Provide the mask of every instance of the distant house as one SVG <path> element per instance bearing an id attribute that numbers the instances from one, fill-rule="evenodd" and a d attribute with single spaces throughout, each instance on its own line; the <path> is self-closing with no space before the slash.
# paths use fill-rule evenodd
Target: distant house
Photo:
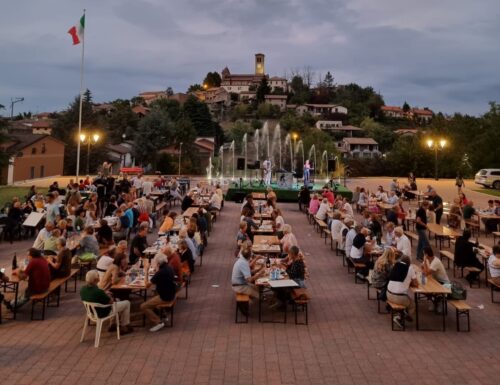
<path id="1" fill-rule="evenodd" d="M 297 106 L 296 110 L 301 115 L 305 112 L 309 112 L 311 115 L 316 116 L 336 114 L 342 114 L 347 115 L 348 111 L 345 107 L 339 105 L 331 104 L 305 104 L 303 105 Z"/>
<path id="2" fill-rule="evenodd" d="M 430 122 L 430 120 L 432 120 L 434 114 L 432 110 L 425 108 L 424 109 L 412 108 L 409 114 L 416 120 L 422 121 L 426 123 Z"/>
<path id="3" fill-rule="evenodd" d="M 147 91 L 139 94 L 139 97 L 143 98 L 144 102 L 148 105 L 157 100 L 164 99 L 171 100 L 175 100 L 182 104 L 188 99 L 188 95 L 184 93 L 176 93 L 169 96 L 166 91 Z"/>
<path id="4" fill-rule="evenodd" d="M 218 104 L 229 105 L 231 100 L 230 95 L 230 93 L 226 91 L 227 90 L 222 87 L 214 87 L 204 91 L 204 99 L 205 103 L 209 104 Z"/>
<path id="5" fill-rule="evenodd" d="M 133 156 L 133 142 L 124 142 L 119 144 L 107 144 L 105 147 L 107 151 L 107 161 L 112 163 L 112 174 L 118 174 L 121 167 L 135 167 L 135 160 Z"/>
<path id="6" fill-rule="evenodd" d="M 286 110 L 287 100 L 287 95 L 265 95 L 265 102 L 275 106 L 279 106 L 280 111 L 284 111 Z"/>
<path id="7" fill-rule="evenodd" d="M 381 106 L 381 111 L 385 116 L 395 118 L 405 118 L 407 115 L 403 110 L 401 107 L 395 106 Z"/>
<path id="8" fill-rule="evenodd" d="M 198 137 L 193 144 L 193 151 L 197 156 L 200 163 L 201 168 L 204 169 L 208 167 L 209 163 L 209 158 L 214 156 L 215 144 L 215 138 L 211 137 Z M 180 149 L 174 145 L 171 145 L 161 150 L 158 152 L 168 154 L 172 156 L 178 157 L 179 155 Z M 182 149 L 182 156 L 190 156 Z"/>
<path id="9" fill-rule="evenodd" d="M 138 105 L 134 107 L 133 106 L 132 110 L 137 116 L 141 118 L 144 117 L 149 114 L 150 110 L 150 109 L 141 105 Z"/>
<path id="10" fill-rule="evenodd" d="M 321 120 L 318 120 L 315 125 L 317 129 L 328 130 L 336 128 L 342 127 L 342 121 Z"/>
<path id="11" fill-rule="evenodd" d="M 107 103 L 102 103 L 100 104 L 94 104 L 92 107 L 93 111 L 97 113 L 109 114 L 114 111 L 116 110 L 116 108 L 113 104 Z"/>
<path id="12" fill-rule="evenodd" d="M 380 155 L 378 148 L 378 143 L 372 138 L 361 138 L 345 137 L 340 143 L 339 148 L 342 153 L 347 157 L 360 158 L 372 158 Z"/>
<path id="13" fill-rule="evenodd" d="M 24 180 L 62 175 L 63 171 L 65 143 L 49 135 L 25 134 L 14 134 L 9 136 L 7 141 L 0 146 L 0 151 L 6 151 L 10 156 L 8 165 L 1 170 L 0 175 L 1 184 L 12 184 L 15 182 Z"/>
<path id="14" fill-rule="evenodd" d="M 268 79 L 268 84 L 271 88 L 272 93 L 273 92 L 277 89 L 275 88 L 280 88 L 286 93 L 288 88 L 287 85 L 287 80 L 284 78 L 275 76 Z"/>
<path id="15" fill-rule="evenodd" d="M 51 135 L 54 122 L 53 120 L 47 120 L 49 119 L 45 120 L 41 120 L 35 121 L 31 124 L 32 132 L 33 134 L 44 135 Z"/>

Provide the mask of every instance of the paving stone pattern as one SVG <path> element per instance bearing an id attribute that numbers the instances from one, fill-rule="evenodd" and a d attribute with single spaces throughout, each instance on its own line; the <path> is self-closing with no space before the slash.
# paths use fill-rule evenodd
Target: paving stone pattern
<path id="1" fill-rule="evenodd" d="M 240 205 L 228 202 L 211 235 L 202 266 L 194 274 L 188 300 L 179 300 L 175 310 L 174 328 L 152 333 L 141 327 L 117 342 L 115 334 L 104 332 L 98 350 L 93 347 L 93 327 L 83 344 L 79 342 L 85 312 L 76 294 L 63 294 L 60 308 L 48 308 L 46 321 L 29 321 L 29 305 L 22 310 L 17 321 L 6 320 L 0 327 L 0 369 L 2 385 L 25 384 L 126 384 L 241 384 L 456 384 L 498 384 L 500 376 L 500 305 L 490 303 L 489 288 L 470 289 L 468 302 L 473 306 L 470 333 L 456 333 L 454 310 L 447 316 L 447 331 L 417 332 L 411 323 L 406 332 L 391 332 L 389 315 L 377 314 L 376 301 L 367 301 L 365 285 L 354 285 L 353 275 L 348 275 L 340 257 L 335 255 L 308 223 L 304 214 L 293 204 L 281 204 L 286 222 L 292 225 L 301 247 L 306 253 L 310 276 L 307 283 L 311 296 L 308 326 L 294 325 L 291 312 L 287 325 L 257 323 L 257 306 L 251 308 L 252 315 L 249 324 L 234 324 L 235 305 L 230 283 L 230 278 Z M 31 242 L 4 243 L 0 244 L 0 264 L 8 267 L 13 250 L 25 251 Z M 427 315 L 423 321 L 428 326 L 439 328 L 441 320 L 439 316 Z M 477 309 L 482 303 L 484 310 Z M 425 305 L 422 313 L 428 312 Z"/>

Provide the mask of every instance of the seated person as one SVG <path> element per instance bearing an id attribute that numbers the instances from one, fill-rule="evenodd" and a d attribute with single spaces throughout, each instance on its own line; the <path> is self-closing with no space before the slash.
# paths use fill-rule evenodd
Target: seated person
<path id="1" fill-rule="evenodd" d="M 144 258 L 144 250 L 148 247 L 147 240 L 147 235 L 149 224 L 144 222 L 140 224 L 138 232 L 131 242 L 130 252 L 129 259 L 129 264 L 132 265 L 136 263 L 139 259 Z"/>
<path id="2" fill-rule="evenodd" d="M 302 254 L 297 246 L 293 246 L 289 248 L 288 257 L 281 261 L 286 264 L 286 271 L 288 275 L 289 279 L 293 280 L 302 288 L 306 287 L 305 283 L 306 267 L 303 254 Z"/>
<path id="3" fill-rule="evenodd" d="M 60 230 L 58 228 L 54 228 L 47 239 L 45 240 L 44 245 L 44 255 L 57 255 L 57 240 L 60 238 L 61 234 Z"/>
<path id="4" fill-rule="evenodd" d="M 389 282 L 387 286 L 387 300 L 393 303 L 405 306 L 407 307 L 407 315 L 406 320 L 411 322 L 415 311 L 415 304 L 412 296 L 409 295 L 409 287 L 418 287 L 417 273 L 409 258 L 406 256 L 402 256 L 394 265 L 389 275 Z M 400 319 L 399 316 L 395 316 L 394 322 L 399 323 Z"/>
<path id="5" fill-rule="evenodd" d="M 470 267 L 478 268 L 481 271 L 477 272 L 469 272 L 465 278 L 470 284 L 480 279 L 480 274 L 484 269 L 484 265 L 477 259 L 476 254 L 474 250 L 474 245 L 470 241 L 471 235 L 471 231 L 467 228 L 460 237 L 456 239 L 454 257 L 454 261 L 456 265 L 461 268 Z"/>
<path id="6" fill-rule="evenodd" d="M 84 229 L 84 235 L 79 242 L 79 246 L 76 253 L 78 257 L 82 261 L 88 261 L 97 259 L 100 253 L 99 245 L 94 235 L 94 231 L 93 227 L 89 226 Z"/>
<path id="7" fill-rule="evenodd" d="M 467 204 L 463 206 L 463 219 L 466 220 L 470 220 L 475 213 L 475 210 L 473 201 L 468 201 L 468 203 Z"/>
<path id="8" fill-rule="evenodd" d="M 128 265 L 126 254 L 119 253 L 121 254 L 115 254 L 112 264 L 108 267 L 106 271 L 100 280 L 98 285 L 101 289 L 105 290 L 109 290 L 112 286 L 118 284 L 121 280 L 123 276 L 125 276 Z"/>
<path id="9" fill-rule="evenodd" d="M 45 240 L 51 236 L 52 231 L 55 227 L 53 222 L 47 221 L 45 224 L 44 228 L 41 229 L 38 234 L 34 242 L 32 247 L 39 250 L 43 250 L 44 246 Z"/>
<path id="10" fill-rule="evenodd" d="M 351 249 L 350 254 L 350 258 L 356 263 L 361 263 L 365 264 L 366 268 L 359 269 L 357 274 L 360 279 L 364 280 L 368 274 L 369 270 L 373 268 L 373 262 L 372 262 L 369 254 L 373 245 L 376 240 L 372 240 L 368 245 L 366 238 L 369 234 L 369 230 L 363 227 L 356 235 L 353 240 Z"/>
<path id="11" fill-rule="evenodd" d="M 9 282 L 9 278 L 6 274 L 1 271 L 0 272 L 0 284 Z M 0 292 L 0 307 L 2 302 L 3 303 L 7 306 L 6 307 L 10 306 L 10 303 L 6 301 L 4 301 L 4 296 L 2 292 Z"/>
<path id="12" fill-rule="evenodd" d="M 250 239 L 247 233 L 247 222 L 243 221 L 241 221 L 239 226 L 239 230 L 236 237 L 237 245 L 236 244 L 237 248 L 236 257 L 239 252 L 240 248 L 242 244 Z"/>
<path id="13" fill-rule="evenodd" d="M 42 256 L 41 252 L 33 247 L 28 250 L 28 258 L 29 262 L 24 271 L 18 268 L 12 272 L 12 275 L 17 275 L 19 280 L 28 280 L 28 286 L 23 295 L 17 300 L 17 309 L 29 301 L 31 295 L 46 293 L 50 285 L 50 272 L 48 263 Z M 9 304 L 5 304 L 11 311 L 15 305 L 15 301 L 13 299 Z"/>
<path id="14" fill-rule="evenodd" d="M 57 256 L 50 256 L 46 259 L 49 265 L 51 280 L 58 278 L 63 278 L 69 276 L 71 272 L 71 266 L 72 254 L 70 250 L 66 247 L 66 239 L 61 237 L 57 239 Z"/>
<path id="15" fill-rule="evenodd" d="M 99 221 L 100 227 L 98 228 L 96 237 L 99 243 L 100 244 L 106 246 L 113 244 L 113 232 L 112 228 L 108 225 L 108 222 L 104 219 L 100 219 Z"/>
<path id="16" fill-rule="evenodd" d="M 287 255 L 290 249 L 290 248 L 294 246 L 298 246 L 298 244 L 297 240 L 295 236 L 292 232 L 292 228 L 290 224 L 285 224 L 283 227 L 283 237 L 280 241 L 282 248 L 282 252 Z"/>
<path id="17" fill-rule="evenodd" d="M 130 325 L 130 302 L 127 300 L 114 302 L 112 298 L 106 294 L 104 290 L 100 289 L 97 285 L 99 281 L 99 276 L 97 270 L 90 270 L 86 275 L 86 285 L 81 288 L 80 295 L 82 301 L 105 305 L 109 304 L 115 306 L 120 318 L 120 334 L 124 335 L 132 332 L 134 330 Z M 112 309 L 112 306 L 104 308 L 96 308 L 97 316 L 101 318 L 108 316 Z M 112 331 L 116 330 L 116 325 L 109 327 L 108 331 Z"/>
<path id="18" fill-rule="evenodd" d="M 371 279 L 371 285 L 375 288 L 379 290 L 379 295 L 378 299 L 386 301 L 387 297 L 387 293 L 386 292 L 390 274 L 396 260 L 396 256 L 392 248 L 387 248 L 381 256 L 376 260 L 373 271 Z"/>
<path id="19" fill-rule="evenodd" d="M 392 222 L 387 222 L 385 226 L 386 232 L 386 234 L 384 238 L 385 244 L 388 245 L 392 246 L 396 244 L 395 236 L 396 238 L 396 236 L 394 232 L 395 226 L 396 225 Z"/>
<path id="20" fill-rule="evenodd" d="M 164 327 L 165 323 L 155 312 L 157 306 L 170 302 L 175 298 L 177 286 L 176 286 L 174 278 L 174 273 L 172 269 L 168 264 L 166 255 L 159 254 L 157 260 L 158 266 L 158 270 L 151 279 L 151 281 L 148 281 L 148 274 L 146 274 L 146 286 L 149 287 L 153 284 L 155 285 L 157 295 L 144 302 L 140 307 L 142 311 L 153 325 L 150 329 L 150 332 L 154 332 L 158 331 Z"/>
<path id="21" fill-rule="evenodd" d="M 183 263 L 187 263 L 191 274 L 194 272 L 194 258 L 186 240 L 187 239 L 180 239 L 178 243 L 178 249 L 181 260 Z"/>
<path id="22" fill-rule="evenodd" d="M 320 206 L 320 201 L 317 194 L 315 194 L 317 193 L 313 194 L 312 198 L 309 203 L 308 209 L 310 214 L 314 216 L 317 212 Z"/>
<path id="23" fill-rule="evenodd" d="M 500 285 L 500 245 L 496 244 L 498 245 L 493 246 L 492 255 L 489 257 L 488 262 L 488 266 L 491 279 L 496 286 Z"/>
<path id="24" fill-rule="evenodd" d="M 326 223 L 327 219 L 327 215 L 329 208 L 329 206 L 328 199 L 324 197 L 315 216 L 318 220 L 325 221 Z"/>
<path id="25" fill-rule="evenodd" d="M 431 276 L 437 281 L 442 284 L 449 283 L 450 281 L 447 274 L 444 266 L 440 259 L 436 258 L 432 249 L 429 245 L 423 248 L 424 256 L 424 262 L 422 266 L 422 270 L 427 276 Z"/>
<path id="26" fill-rule="evenodd" d="M 118 247 L 112 246 L 97 260 L 96 270 L 98 271 L 100 279 L 102 279 L 104 275 L 113 262 L 117 248 Z M 127 252 L 126 251 L 126 247 L 125 246 L 125 250 L 121 251 L 123 253 Z"/>
<path id="27" fill-rule="evenodd" d="M 170 211 L 165 217 L 163 222 L 159 229 L 158 233 L 161 234 L 165 234 L 172 230 L 174 226 L 176 217 L 177 217 L 177 213 L 172 211 Z"/>
<path id="28" fill-rule="evenodd" d="M 181 209 L 183 212 L 189 208 L 190 207 L 191 207 L 194 202 L 194 201 L 192 197 L 192 192 L 189 192 L 183 199 L 181 205 Z"/>
<path id="29" fill-rule="evenodd" d="M 410 239 L 404 234 L 404 232 L 403 228 L 398 226 L 399 227 L 396 227 L 394 231 L 395 235 L 396 248 L 399 254 L 408 256 L 411 261 L 412 253 L 412 248 Z"/>
<path id="30" fill-rule="evenodd" d="M 450 210 L 448 216 L 448 223 L 449 227 L 457 229 L 460 228 L 461 224 L 462 216 L 462 210 L 460 206 L 460 200 L 459 198 L 455 198 L 453 203 L 450 207 Z"/>

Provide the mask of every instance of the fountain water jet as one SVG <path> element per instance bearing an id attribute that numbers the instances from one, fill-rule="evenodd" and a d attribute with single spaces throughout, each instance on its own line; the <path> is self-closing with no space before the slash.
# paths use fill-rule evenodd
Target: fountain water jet
<path id="1" fill-rule="evenodd" d="M 242 140 L 242 151 L 244 151 L 244 157 L 245 161 L 244 168 L 244 180 L 246 180 L 247 174 L 247 159 L 248 155 L 247 140 L 247 133 L 245 133 Z"/>
<path id="2" fill-rule="evenodd" d="M 232 153 L 232 180 L 236 179 L 235 178 L 235 142 L 234 140 L 231 142 L 230 149 Z"/>

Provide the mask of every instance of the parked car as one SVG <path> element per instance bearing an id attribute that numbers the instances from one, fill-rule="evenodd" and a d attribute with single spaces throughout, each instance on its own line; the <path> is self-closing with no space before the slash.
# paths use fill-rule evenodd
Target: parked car
<path id="1" fill-rule="evenodd" d="M 475 176 L 475 183 L 483 186 L 488 188 L 492 188 L 500 190 L 500 169 L 481 169 Z"/>

